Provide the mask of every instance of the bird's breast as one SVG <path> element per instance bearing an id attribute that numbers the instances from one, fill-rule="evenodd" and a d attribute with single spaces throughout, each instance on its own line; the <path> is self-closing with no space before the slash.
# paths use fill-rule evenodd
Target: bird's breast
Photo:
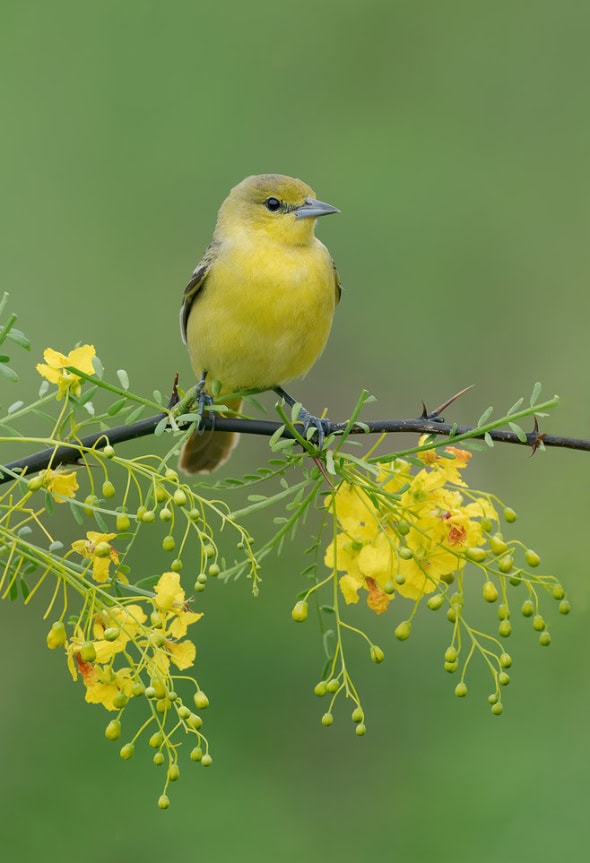
<path id="1" fill-rule="evenodd" d="M 199 297 L 195 301 L 188 320 L 187 339 L 193 367 L 197 376 L 206 368 L 210 379 L 220 379 L 225 391 L 247 388 L 269 388 L 305 374 L 322 352 L 330 330 L 335 306 L 335 280 L 332 261 L 325 247 L 318 240 L 309 246 L 242 245 L 224 248 L 211 268 Z"/>

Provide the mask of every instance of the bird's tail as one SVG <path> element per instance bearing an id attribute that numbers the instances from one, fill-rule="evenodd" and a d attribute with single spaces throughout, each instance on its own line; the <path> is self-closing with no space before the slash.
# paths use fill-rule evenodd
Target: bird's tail
<path id="1" fill-rule="evenodd" d="M 180 455 L 179 464 L 180 469 L 188 474 L 199 473 L 210 473 L 228 461 L 239 440 L 239 432 L 203 431 L 197 431 L 190 436 L 184 444 Z M 241 410 L 242 402 L 240 398 L 226 402 L 228 408 L 237 413 Z"/>

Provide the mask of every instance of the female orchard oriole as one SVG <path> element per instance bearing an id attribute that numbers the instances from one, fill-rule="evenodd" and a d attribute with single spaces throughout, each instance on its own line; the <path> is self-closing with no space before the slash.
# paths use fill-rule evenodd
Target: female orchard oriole
<path id="1" fill-rule="evenodd" d="M 278 174 L 265 174 L 248 177 L 232 189 L 220 208 L 213 238 L 185 289 L 180 318 L 182 337 L 187 345 L 193 370 L 207 393 L 207 381 L 218 380 L 221 384 L 220 396 L 246 389 L 273 389 L 285 398 L 281 384 L 306 374 L 321 354 L 330 332 L 334 311 L 341 292 L 339 278 L 329 251 L 313 234 L 318 216 L 339 212 L 335 207 L 317 200 L 312 189 L 301 180 Z M 210 472 L 227 461 L 240 436 L 233 432 L 196 432 L 184 443 L 179 464 L 186 473 Z M 321 435 L 320 421 L 303 410 L 304 426 L 316 425 Z M 241 400 L 226 402 L 233 411 L 240 411 Z"/>

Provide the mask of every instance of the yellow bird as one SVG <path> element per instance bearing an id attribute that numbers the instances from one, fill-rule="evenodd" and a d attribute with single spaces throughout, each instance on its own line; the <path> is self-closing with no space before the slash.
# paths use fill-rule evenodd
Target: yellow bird
<path id="1" fill-rule="evenodd" d="M 291 405 L 295 401 L 283 391 L 281 384 L 306 374 L 321 354 L 326 343 L 341 290 L 338 275 L 328 249 L 313 234 L 317 217 L 340 211 L 316 198 L 314 191 L 301 180 L 278 174 L 249 176 L 232 189 L 220 208 L 213 239 L 185 289 L 180 315 L 182 339 L 187 345 L 200 396 L 205 397 L 213 380 L 221 382 L 221 395 L 246 389 L 274 390 Z M 228 459 L 238 440 L 237 432 L 196 432 L 184 443 L 179 464 L 186 473 L 211 472 Z M 315 425 L 321 440 L 321 422 L 306 411 L 299 412 L 306 428 Z M 240 411 L 240 400 L 226 402 L 232 410 Z"/>

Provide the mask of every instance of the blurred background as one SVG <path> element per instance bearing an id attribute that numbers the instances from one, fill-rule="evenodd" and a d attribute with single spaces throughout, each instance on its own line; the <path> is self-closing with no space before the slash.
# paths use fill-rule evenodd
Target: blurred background
<path id="1" fill-rule="evenodd" d="M 33 345 L 32 358 L 20 356 L 21 397 L 31 398 L 40 383 L 33 365 L 48 345 L 67 353 L 77 341 L 94 343 L 109 376 L 124 366 L 137 392 L 168 391 L 176 369 L 188 387 L 191 370 L 178 334 L 177 313 L 183 289 L 211 236 L 217 208 L 231 186 L 250 173 L 280 172 L 302 177 L 342 214 L 319 223 L 318 232 L 336 259 L 345 289 L 328 348 L 308 378 L 292 388 L 310 409 L 346 419 L 363 386 L 378 398 L 366 417 L 414 417 L 423 399 L 431 408 L 468 383 L 476 386 L 446 416 L 473 423 L 490 403 L 504 410 L 540 380 L 546 395 L 560 394 L 561 408 L 543 423 L 546 431 L 589 438 L 588 335 L 590 260 L 590 125 L 588 105 L 590 6 L 573 0 L 511 0 L 507 2 L 300 0 L 298 4 L 135 0 L 93 3 L 8 0 L 0 12 L 0 76 L 2 95 L 0 242 L 4 289 Z M 186 765 L 166 813 L 156 810 L 161 778 L 146 752 L 125 764 L 102 735 L 108 714 L 83 702 L 82 688 L 71 683 L 61 657 L 47 651 L 40 606 L 3 605 L 0 818 L 5 859 L 57 861 L 72 853 L 85 862 L 167 858 L 256 861 L 389 860 L 480 861 L 578 859 L 590 840 L 587 812 L 590 783 L 588 652 L 588 468 L 585 454 L 556 450 L 530 458 L 524 449 L 497 446 L 472 460 L 469 483 L 496 493 L 519 512 L 518 535 L 542 555 L 544 569 L 564 580 L 574 611 L 568 619 L 547 613 L 554 644 L 541 650 L 530 624 L 516 619 L 509 649 L 515 660 L 502 718 L 489 714 L 486 673 L 467 700 L 453 697 L 454 680 L 441 669 L 449 624 L 422 613 L 409 642 L 397 643 L 392 634 L 402 606 L 379 619 L 357 612 L 387 653 L 380 667 L 353 650 L 369 731 L 359 740 L 343 703 L 330 730 L 319 725 L 324 704 L 311 693 L 322 667 L 319 633 L 290 623 L 290 608 L 301 586 L 299 549 L 265 567 L 262 595 L 255 601 L 246 582 L 210 585 L 203 596 L 197 673 L 212 702 L 206 723 L 215 765 L 206 771 Z M 264 440 L 244 440 L 226 473 L 248 472 L 268 457 Z M 130 454 L 151 445 L 128 444 Z"/>

